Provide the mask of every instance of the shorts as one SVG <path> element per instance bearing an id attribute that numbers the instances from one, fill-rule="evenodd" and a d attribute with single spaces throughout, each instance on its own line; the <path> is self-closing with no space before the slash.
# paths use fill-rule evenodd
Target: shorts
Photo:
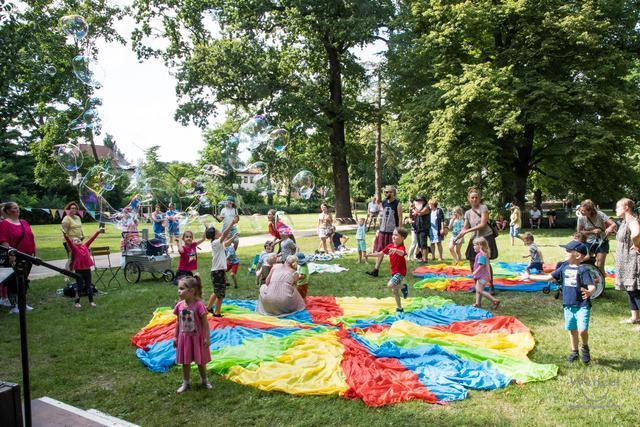
<path id="1" fill-rule="evenodd" d="M 391 277 L 388 283 L 388 287 L 391 288 L 400 288 L 404 279 L 404 275 L 403 277 L 400 273 L 396 273 L 391 276 Z"/>
<path id="2" fill-rule="evenodd" d="M 518 237 L 519 235 L 519 227 L 514 226 L 510 226 L 509 229 L 509 235 L 513 237 Z"/>
<path id="3" fill-rule="evenodd" d="M 326 238 L 329 234 L 329 230 L 326 228 L 319 228 L 318 230 L 318 234 L 320 238 Z"/>
<path id="4" fill-rule="evenodd" d="M 543 263 L 541 262 L 532 262 L 526 267 L 526 271 L 533 274 L 543 274 L 544 272 Z"/>
<path id="5" fill-rule="evenodd" d="M 357 240 L 357 250 L 360 252 L 366 252 L 366 241 L 364 240 Z"/>
<path id="6" fill-rule="evenodd" d="M 168 228 L 168 232 L 169 236 L 179 236 L 180 234 L 179 225 L 177 224 L 173 225 L 169 225 Z"/>
<path id="7" fill-rule="evenodd" d="M 593 254 L 603 253 L 607 254 L 610 252 L 609 241 L 610 240 L 605 240 L 600 243 L 600 244 L 596 242 L 592 243 L 586 243 L 589 248 L 589 252 Z"/>
<path id="8" fill-rule="evenodd" d="M 565 330 L 575 330 L 584 331 L 588 330 L 591 310 L 590 308 L 586 307 L 564 306 Z"/>
<path id="9" fill-rule="evenodd" d="M 211 270 L 211 279 L 214 292 L 215 296 L 220 298 L 224 298 L 226 294 L 226 284 L 227 286 L 225 270 Z"/>
<path id="10" fill-rule="evenodd" d="M 227 263 L 227 272 L 231 271 L 233 274 L 237 274 L 238 268 L 239 268 L 239 264 L 233 264 Z"/>
<path id="11" fill-rule="evenodd" d="M 429 245 L 428 246 L 427 236 L 427 232 L 425 231 L 416 231 L 416 236 L 417 240 L 418 248 L 422 249 L 426 249 Z"/>

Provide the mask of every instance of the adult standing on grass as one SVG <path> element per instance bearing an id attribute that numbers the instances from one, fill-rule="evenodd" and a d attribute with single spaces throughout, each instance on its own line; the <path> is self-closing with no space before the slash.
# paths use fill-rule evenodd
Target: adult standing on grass
<path id="1" fill-rule="evenodd" d="M 444 239 L 445 231 L 445 222 L 444 213 L 442 209 L 438 207 L 438 202 L 436 198 L 431 198 L 428 203 L 430 213 L 429 234 L 430 247 L 433 261 L 435 261 L 435 249 L 437 245 L 439 258 L 440 262 L 444 260 L 443 255 L 442 240 Z"/>
<path id="2" fill-rule="evenodd" d="M 602 271 L 604 271 L 606 257 L 610 250 L 608 236 L 615 232 L 616 224 L 605 214 L 601 211 L 596 209 L 595 205 L 590 199 L 586 199 L 580 205 L 579 209 L 580 215 L 578 218 L 577 229 L 586 239 L 586 244 L 589 249 L 589 254 L 595 254 L 595 265 Z"/>
<path id="3" fill-rule="evenodd" d="M 380 227 L 376 234 L 373 252 L 380 252 L 392 242 L 393 231 L 402 224 L 403 218 L 403 213 L 401 204 L 396 198 L 396 187 L 388 185 L 384 188 L 385 199 L 382 204 L 382 212 L 381 216 Z M 379 268 L 383 258 L 378 258 L 373 270 L 366 273 L 372 276 L 377 277 L 379 273 Z"/>
<path id="4" fill-rule="evenodd" d="M 19 218 L 20 211 L 17 203 L 13 202 L 8 202 L 3 205 L 2 209 L 6 219 L 0 222 L 0 245 L 9 248 L 14 248 L 21 252 L 31 255 L 35 255 L 36 248 L 34 235 L 28 222 Z M 11 314 L 18 314 L 19 310 L 17 303 L 17 292 L 18 294 L 17 280 L 14 273 L 5 283 L 8 288 L 8 293 L 9 299 L 12 305 Z M 16 262 L 15 257 L 7 257 L 10 267 Z M 26 275 L 28 276 L 32 266 L 30 263 L 26 263 Z M 30 312 L 33 308 L 26 304 L 26 310 Z"/>
<path id="5" fill-rule="evenodd" d="M 327 245 L 327 241 L 329 238 L 333 225 L 333 220 L 332 216 L 328 211 L 328 207 L 326 203 L 322 203 L 320 207 L 322 212 L 319 215 L 317 225 L 317 231 L 322 249 L 325 253 L 332 252 L 328 249 L 331 249 L 331 244 Z"/>
<path id="6" fill-rule="evenodd" d="M 482 237 L 486 240 L 489 248 L 490 259 L 496 259 L 498 256 L 498 250 L 493 232 L 488 223 L 489 219 L 489 211 L 486 205 L 481 203 L 480 192 L 474 186 L 468 189 L 468 201 L 471 208 L 464 213 L 464 225 L 462 230 L 456 239 L 456 242 L 461 241 L 465 234 L 473 233 L 469 241 L 465 254 L 466 259 L 469 261 L 471 270 L 473 271 L 476 254 L 473 244 L 474 238 Z M 494 293 L 492 272 L 491 270 L 490 291 Z"/>
<path id="7" fill-rule="evenodd" d="M 179 221 L 177 217 L 178 213 L 179 212 L 175 210 L 175 206 L 173 202 L 169 202 L 168 209 L 165 213 L 165 216 L 167 224 L 167 231 L 169 238 L 169 247 L 171 252 L 173 253 L 173 244 L 175 240 L 177 246 L 180 247 L 180 236 Z"/>
<path id="8" fill-rule="evenodd" d="M 81 218 L 78 213 L 79 211 L 78 204 L 74 201 L 68 202 L 64 208 L 65 217 L 62 220 L 61 225 L 63 236 L 63 245 L 67 254 L 67 261 L 64 268 L 69 271 L 73 263 L 73 252 L 64 238 L 65 234 L 72 240 L 76 238 L 83 242 L 84 237 Z M 65 275 L 65 283 L 69 278 Z"/>
<path id="9" fill-rule="evenodd" d="M 631 313 L 631 317 L 620 322 L 623 324 L 640 324 L 640 225 L 638 219 L 633 212 L 634 206 L 634 202 L 627 198 L 623 198 L 616 203 L 616 215 L 622 220 L 616 236 L 617 243 L 616 252 L 616 274 L 615 285 L 616 289 L 626 291 L 628 296 Z M 640 326 L 636 326 L 635 330 L 640 332 Z"/>
<path id="10" fill-rule="evenodd" d="M 376 227 L 379 214 L 381 209 L 381 205 L 378 199 L 378 196 L 374 196 L 371 201 L 368 205 L 368 210 L 367 214 L 368 218 L 367 223 L 367 231 L 372 227 Z"/>
<path id="11" fill-rule="evenodd" d="M 520 209 L 515 200 L 510 203 L 509 208 L 511 212 L 510 215 L 510 226 L 509 233 L 511 242 L 511 246 L 514 246 L 515 237 L 516 238 L 520 239 L 519 235 L 519 231 L 521 227 L 521 213 Z"/>

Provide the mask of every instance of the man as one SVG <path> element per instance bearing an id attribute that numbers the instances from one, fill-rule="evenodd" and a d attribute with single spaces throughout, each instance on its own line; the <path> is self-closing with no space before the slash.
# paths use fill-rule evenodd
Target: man
<path id="1" fill-rule="evenodd" d="M 373 252 L 380 252 L 388 245 L 392 243 L 393 231 L 402 224 L 403 218 L 403 213 L 401 204 L 396 198 L 396 188 L 393 186 L 386 186 L 384 190 L 385 199 L 382 204 L 382 209 L 380 227 L 376 234 Z M 366 273 L 377 278 L 379 272 L 379 268 L 383 258 L 378 258 L 373 270 Z"/>
<path id="2" fill-rule="evenodd" d="M 376 228 L 377 224 L 377 220 L 380 212 L 380 204 L 377 196 L 373 196 L 372 200 L 368 205 L 367 232 L 372 227 Z"/>

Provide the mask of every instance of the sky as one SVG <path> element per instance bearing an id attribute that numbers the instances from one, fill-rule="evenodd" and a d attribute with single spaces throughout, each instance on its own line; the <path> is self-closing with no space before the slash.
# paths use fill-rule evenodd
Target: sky
<path id="1" fill-rule="evenodd" d="M 102 137 L 107 133 L 113 135 L 118 147 L 132 164 L 143 157 L 143 150 L 155 145 L 160 145 L 159 155 L 162 161 L 171 161 L 194 162 L 199 158 L 199 152 L 204 146 L 201 129 L 193 125 L 183 126 L 173 119 L 178 104 L 175 92 L 176 80 L 171 76 L 168 68 L 158 59 L 149 59 L 139 63 L 131 47 L 129 39 L 134 23 L 132 18 L 127 17 L 116 24 L 116 30 L 127 40 L 127 44 L 98 42 L 99 53 L 98 62 L 104 76 L 101 80 L 102 86 L 95 94 L 103 99 L 99 111 L 102 122 Z M 362 59 L 368 61 L 375 61 L 375 54 L 384 48 L 380 42 L 356 52 Z M 209 125 L 224 120 L 224 107 L 220 106 L 216 116 L 210 118 Z"/>

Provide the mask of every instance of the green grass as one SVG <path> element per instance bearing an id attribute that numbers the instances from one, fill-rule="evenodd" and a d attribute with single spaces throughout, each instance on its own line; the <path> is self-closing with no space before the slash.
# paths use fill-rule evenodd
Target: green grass
<path id="1" fill-rule="evenodd" d="M 142 425 L 301 425 L 306 426 L 329 425 L 516 425 L 539 426 L 574 425 L 637 425 L 637 404 L 639 377 L 638 335 L 627 326 L 619 325 L 618 320 L 629 315 L 626 295 L 612 290 L 594 304 L 591 328 L 592 366 L 564 363 L 568 348 L 568 339 L 563 327 L 561 304 L 552 297 L 538 293 L 501 293 L 501 314 L 516 316 L 532 330 L 537 342 L 536 348 L 529 356 L 534 362 L 559 364 L 559 376 L 553 380 L 487 392 L 472 391 L 468 399 L 442 406 L 411 402 L 380 408 L 368 408 L 360 401 L 349 401 L 339 397 L 295 396 L 260 391 L 213 376 L 214 391 L 194 390 L 179 396 L 174 392 L 181 382 L 181 369 L 176 368 L 165 374 L 151 373 L 138 362 L 130 338 L 150 320 L 152 312 L 157 306 L 171 306 L 177 299 L 175 287 L 149 280 L 149 274 L 143 274 L 144 281 L 136 285 L 124 284 L 120 290 L 109 290 L 97 298 L 98 309 L 73 310 L 71 299 L 56 296 L 56 289 L 63 286 L 60 278 L 52 278 L 32 282 L 28 300 L 36 309 L 28 315 L 32 396 L 36 398 L 46 395 L 83 408 L 94 408 Z M 387 297 L 384 276 L 388 273 L 388 260 L 384 262 L 381 278 L 373 279 L 364 274 L 365 266 L 357 265 L 352 255 L 338 262 L 351 270 L 345 273 L 313 275 L 309 295 L 361 296 Z M 3 311 L 0 315 L 0 353 L 3 357 L 0 379 L 21 382 L 18 318 Z M 260 247 L 247 247 L 239 250 L 242 261 L 239 289 L 229 288 L 228 298 L 256 299 L 257 291 L 246 270 L 250 259 Z M 562 249 L 555 246 L 568 240 L 569 230 L 542 231 L 535 234 L 547 261 L 554 261 L 562 257 Z M 498 239 L 502 260 L 519 261 L 526 250 L 521 244 L 510 248 L 507 236 Z M 463 293 L 444 293 L 426 290 L 412 290 L 414 296 L 444 295 L 461 304 L 470 304 L 474 295 Z M 298 239 L 303 250 L 309 252 L 317 246 L 317 238 Z M 210 256 L 203 254 L 200 260 L 200 272 L 207 279 Z"/>

